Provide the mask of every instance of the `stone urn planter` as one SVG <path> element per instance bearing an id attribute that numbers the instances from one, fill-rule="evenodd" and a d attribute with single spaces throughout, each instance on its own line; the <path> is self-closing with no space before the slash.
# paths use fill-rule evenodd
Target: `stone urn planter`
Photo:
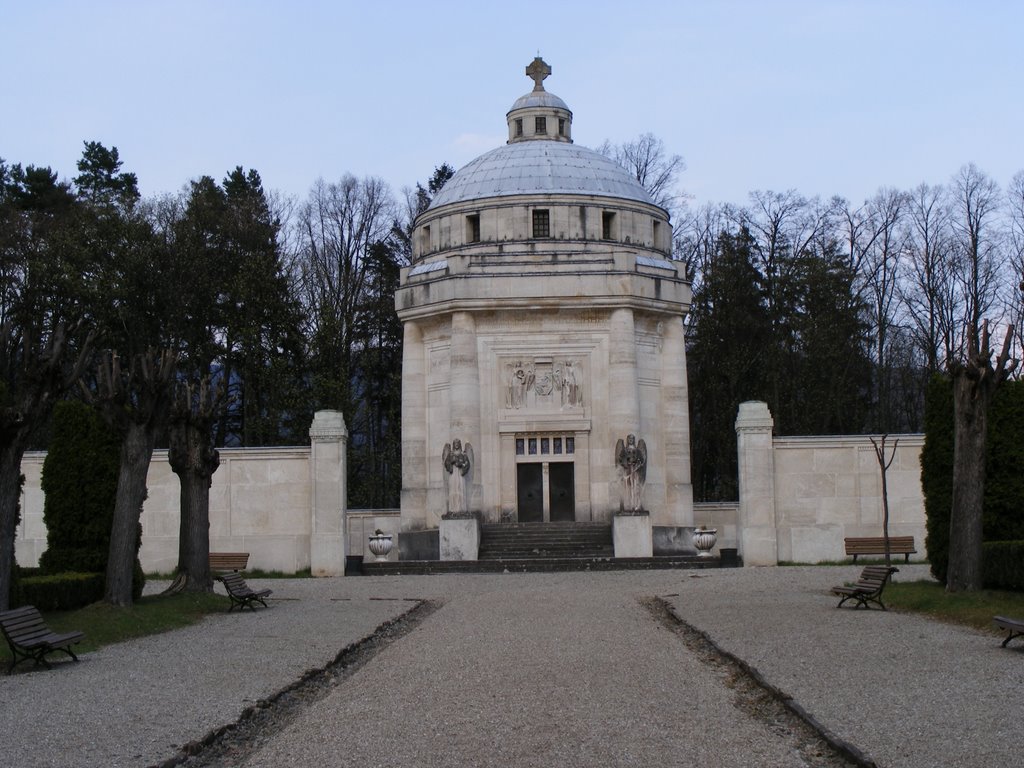
<path id="1" fill-rule="evenodd" d="M 385 534 L 378 529 L 375 534 L 369 537 L 369 542 L 368 547 L 371 553 L 374 555 L 377 562 L 386 561 L 387 557 L 393 546 L 393 536 L 390 534 Z"/>
<path id="2" fill-rule="evenodd" d="M 698 557 L 712 557 L 711 551 L 717 542 L 717 529 L 696 528 L 694 532 L 693 537 L 694 544 L 698 552 Z"/>

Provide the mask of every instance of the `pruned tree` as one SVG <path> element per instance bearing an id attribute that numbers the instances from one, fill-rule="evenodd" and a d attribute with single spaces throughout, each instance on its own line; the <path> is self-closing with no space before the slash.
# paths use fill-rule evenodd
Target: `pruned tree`
<path id="1" fill-rule="evenodd" d="M 75 247 L 79 223 L 76 203 L 67 185 L 58 182 L 55 174 L 48 168 L 8 166 L 0 159 L 0 610 L 8 609 L 21 488 L 21 459 L 36 433 L 47 420 L 56 402 L 74 385 L 91 356 L 95 335 L 83 309 L 88 286 L 81 251 Z"/>
<path id="2" fill-rule="evenodd" d="M 963 356 L 949 361 L 948 368 L 953 380 L 954 412 L 954 447 L 952 505 L 950 521 L 949 560 L 946 589 L 951 592 L 980 590 L 982 586 L 982 555 L 983 509 L 985 477 L 985 453 L 989 407 L 996 389 L 1016 368 L 1018 361 L 1010 357 L 1010 346 L 1013 334 L 1013 325 L 1008 328 L 1001 351 L 993 364 L 988 321 L 983 321 L 979 335 L 977 327 L 967 329 L 966 351 Z"/>
<path id="3" fill-rule="evenodd" d="M 167 592 L 212 591 L 212 580 L 209 568 L 209 493 L 213 476 L 220 464 L 220 455 L 211 438 L 213 427 L 220 414 L 225 392 L 224 385 L 213 385 L 209 374 L 198 382 L 180 381 L 176 383 L 169 418 L 169 462 L 180 482 L 179 552 L 176 577 Z"/>
<path id="4" fill-rule="evenodd" d="M 133 569 L 139 546 L 142 506 L 147 494 L 146 480 L 158 432 L 165 426 L 171 402 L 177 355 L 169 350 L 151 350 L 132 355 L 125 369 L 117 352 L 106 352 L 96 366 L 95 387 L 82 387 L 86 398 L 97 406 L 105 420 L 122 438 L 120 465 L 107 567 L 104 600 L 114 606 L 128 607 L 133 604 Z"/>

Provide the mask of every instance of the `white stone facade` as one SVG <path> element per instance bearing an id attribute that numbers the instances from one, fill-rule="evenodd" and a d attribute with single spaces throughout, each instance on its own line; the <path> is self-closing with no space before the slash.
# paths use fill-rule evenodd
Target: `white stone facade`
<path id="1" fill-rule="evenodd" d="M 475 465 L 467 491 L 470 510 L 486 521 L 609 520 L 620 508 L 621 482 L 614 458 L 615 442 L 632 434 L 646 443 L 649 459 L 644 500 L 654 526 L 692 526 L 693 510 L 690 477 L 688 404 L 683 320 L 691 300 L 690 284 L 680 263 L 670 261 L 671 225 L 667 215 L 629 174 L 606 158 L 571 143 L 571 113 L 561 100 L 544 91 L 538 79 L 536 90 L 518 100 L 508 114 L 509 144 L 478 159 L 456 174 L 414 224 L 414 263 L 403 271 L 395 305 L 404 324 L 402 530 L 436 529 L 446 511 L 445 473 L 441 459 L 444 445 L 458 439 L 473 446 Z"/>

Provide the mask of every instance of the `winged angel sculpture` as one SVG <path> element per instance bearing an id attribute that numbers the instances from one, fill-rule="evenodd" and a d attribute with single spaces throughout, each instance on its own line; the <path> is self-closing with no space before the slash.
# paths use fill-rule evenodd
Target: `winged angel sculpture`
<path id="1" fill-rule="evenodd" d="M 442 455 L 447 495 L 447 508 L 446 517 L 459 517 L 468 515 L 468 490 L 471 481 L 474 462 L 473 448 L 468 442 L 463 446 L 460 439 L 456 438 L 450 443 L 445 444 Z"/>
<path id="2" fill-rule="evenodd" d="M 617 442 L 615 452 L 615 460 L 620 472 L 622 487 L 622 497 L 620 501 L 620 511 L 635 513 L 643 512 L 642 499 L 646 477 L 647 459 L 647 449 L 644 439 L 637 441 L 635 435 L 629 434 L 624 442 L 621 438 Z"/>

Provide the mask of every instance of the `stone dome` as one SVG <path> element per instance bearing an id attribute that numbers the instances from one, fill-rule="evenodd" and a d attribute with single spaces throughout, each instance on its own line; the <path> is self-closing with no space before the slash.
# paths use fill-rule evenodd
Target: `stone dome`
<path id="1" fill-rule="evenodd" d="M 508 114 L 520 109 L 539 108 L 548 108 L 559 109 L 571 112 L 565 102 L 557 96 L 545 90 L 532 91 L 517 99 L 510 109 Z"/>
<path id="2" fill-rule="evenodd" d="M 654 205 L 653 201 L 645 189 L 619 164 L 595 151 L 565 142 L 541 140 L 510 143 L 482 155 L 459 170 L 434 198 L 430 206 L 431 210 L 451 204 L 498 196 L 548 194 L 592 195 L 630 200 Z"/>

